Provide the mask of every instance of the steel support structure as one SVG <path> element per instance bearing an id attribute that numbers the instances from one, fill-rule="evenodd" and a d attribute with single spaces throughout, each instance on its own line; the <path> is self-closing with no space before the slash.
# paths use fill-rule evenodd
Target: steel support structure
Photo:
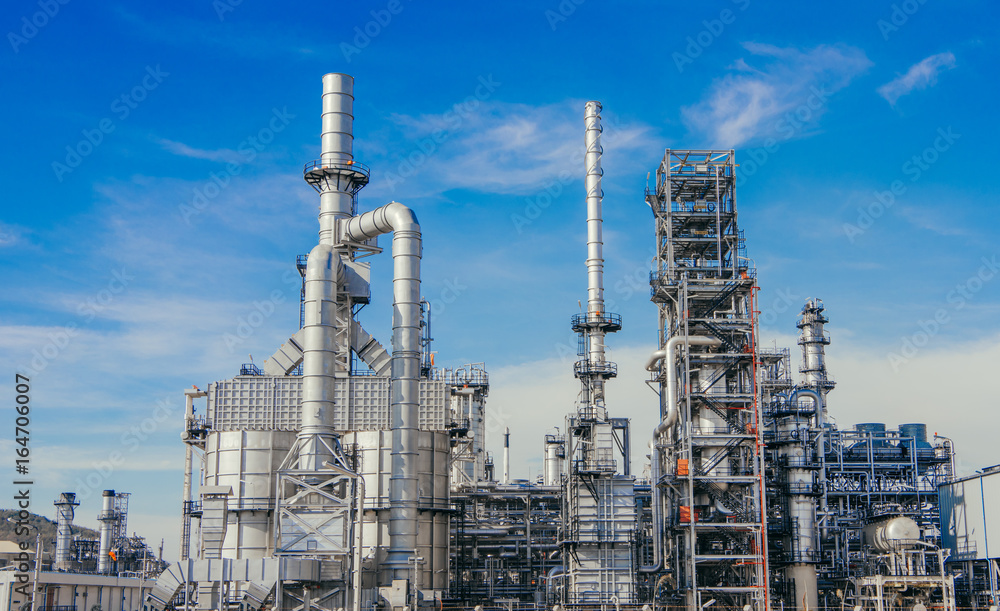
<path id="1" fill-rule="evenodd" d="M 680 337 L 676 359 L 670 354 L 652 374 L 661 396 L 661 417 L 667 425 L 656 440 L 652 460 L 658 461 L 660 477 L 653 485 L 663 488 L 662 531 L 653 535 L 663 537 L 665 587 L 658 589 L 662 601 L 695 609 L 715 603 L 724 608 L 768 608 L 766 526 L 761 500 L 763 491 L 762 444 L 759 427 L 759 401 L 755 298 L 755 268 L 745 256 L 742 233 L 738 230 L 735 191 L 735 158 L 733 150 L 668 150 L 656 172 L 655 186 L 646 190 L 646 200 L 655 218 L 656 252 L 651 280 L 652 300 L 659 307 L 659 347 L 663 355 L 677 344 L 670 339 Z M 677 417 L 668 414 L 667 405 L 677 405 Z"/>

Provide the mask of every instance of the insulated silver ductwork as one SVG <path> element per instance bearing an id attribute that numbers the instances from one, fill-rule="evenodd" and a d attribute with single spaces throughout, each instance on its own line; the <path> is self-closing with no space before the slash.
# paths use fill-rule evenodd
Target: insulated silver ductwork
<path id="1" fill-rule="evenodd" d="M 331 458 L 330 451 L 318 439 L 332 437 L 335 431 L 332 425 L 334 406 L 333 398 L 336 345 L 336 295 L 338 283 L 343 281 L 344 266 L 339 254 L 329 244 L 318 244 L 310 253 L 308 258 L 305 279 L 304 318 L 302 342 L 303 353 L 302 400 L 301 429 L 299 435 L 303 442 L 300 452 L 300 468 L 315 470 L 323 468 L 325 461 Z"/>
<path id="2" fill-rule="evenodd" d="M 344 225 L 343 237 L 345 241 L 362 242 L 386 233 L 393 233 L 392 255 L 393 259 L 393 351 L 391 372 L 391 420 L 392 442 L 390 490 L 390 546 L 387 562 L 396 579 L 408 579 L 411 573 L 409 558 L 417 547 L 419 426 L 418 413 L 420 365 L 420 261 L 422 254 L 422 240 L 420 226 L 412 210 L 400 203 L 392 202 L 379 208 L 348 220 Z"/>
<path id="3" fill-rule="evenodd" d="M 74 517 L 74 510 L 79 504 L 76 500 L 76 493 L 65 492 L 60 494 L 60 498 L 53 503 L 57 509 L 57 535 L 55 557 L 55 569 L 60 570 L 70 570 L 72 562 L 72 528 Z"/>
<path id="4" fill-rule="evenodd" d="M 601 164 L 602 150 L 600 140 L 602 130 L 600 113 L 603 107 L 596 101 L 588 101 L 585 107 L 585 166 L 586 170 L 585 181 L 587 208 L 587 225 L 588 255 L 587 259 L 588 279 L 588 314 L 599 317 L 604 314 L 603 274 L 604 266 L 602 229 L 603 225 L 602 212 L 603 191 L 601 182 L 603 173 Z M 605 334 L 602 329 L 596 328 L 590 331 L 590 349 L 589 358 L 592 363 L 603 363 L 605 359 L 604 338 Z"/>
<path id="5" fill-rule="evenodd" d="M 102 510 L 98 517 L 100 524 L 99 552 L 98 563 L 98 572 L 103 574 L 109 572 L 111 567 L 111 559 L 109 553 L 111 549 L 113 531 L 114 525 L 117 521 L 117 517 L 115 509 L 115 490 L 105 490 L 102 494 Z"/>

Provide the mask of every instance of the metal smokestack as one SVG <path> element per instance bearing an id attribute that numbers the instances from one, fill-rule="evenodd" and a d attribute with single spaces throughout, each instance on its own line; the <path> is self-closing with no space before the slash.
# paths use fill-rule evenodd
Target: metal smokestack
<path id="1" fill-rule="evenodd" d="M 323 177 L 320 193 L 319 232 L 320 244 L 334 245 L 340 240 L 336 230 L 337 222 L 354 215 L 354 197 L 358 189 L 367 183 L 367 172 L 359 173 L 355 167 L 353 152 L 353 95 L 354 79 L 350 75 L 331 73 L 323 76 L 321 154 L 319 162 Z"/>
<path id="2" fill-rule="evenodd" d="M 596 101 L 588 101 L 585 108 L 585 152 L 588 253 L 587 259 L 588 279 L 588 315 L 599 317 L 604 314 L 603 276 L 604 262 L 603 256 L 602 215 L 603 192 L 601 183 L 603 172 L 601 165 L 602 148 L 600 142 L 600 137 L 602 130 L 600 113 L 603 105 Z M 604 343 L 605 332 L 599 328 L 592 328 L 589 333 L 590 337 L 590 362 L 597 364 L 605 361 Z"/>
<path id="3" fill-rule="evenodd" d="M 335 377 L 347 375 L 349 371 L 347 333 L 337 327 L 337 321 L 350 318 L 349 303 L 338 297 L 345 279 L 345 265 L 337 248 L 341 243 L 341 225 L 353 216 L 355 195 L 368 181 L 368 170 L 353 159 L 353 76 L 331 73 L 323 76 L 321 158 L 304 166 L 304 179 L 320 193 L 319 243 L 308 255 L 304 284 L 303 319 L 303 377 L 302 418 L 299 439 L 300 469 L 320 470 L 332 455 L 334 428 L 333 386 Z"/>
<path id="4" fill-rule="evenodd" d="M 115 509 L 115 490 L 105 490 L 102 494 L 102 510 L 97 519 L 101 524 L 100 528 L 98 572 L 103 574 L 110 572 L 111 564 L 109 553 L 111 549 L 113 530 L 113 526 L 117 521 L 117 517 Z"/>
<path id="5" fill-rule="evenodd" d="M 505 427 L 504 440 L 503 455 L 502 459 L 503 463 L 502 468 L 502 484 L 510 484 L 510 476 L 509 478 L 510 468 L 509 439 L 510 435 L 509 427 Z"/>
<path id="6" fill-rule="evenodd" d="M 72 562 L 71 550 L 72 544 L 72 528 L 74 517 L 74 510 L 79 504 L 76 500 L 76 493 L 64 492 L 54 504 L 57 509 L 57 536 L 55 558 L 55 570 L 70 570 Z"/>

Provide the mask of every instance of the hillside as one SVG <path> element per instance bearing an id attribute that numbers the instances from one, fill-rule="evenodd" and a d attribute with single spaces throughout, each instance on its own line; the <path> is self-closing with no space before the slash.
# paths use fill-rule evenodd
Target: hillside
<path id="1" fill-rule="evenodd" d="M 0 540 L 18 541 L 27 538 L 34 540 L 36 527 L 41 533 L 43 546 L 49 554 L 54 548 L 56 537 L 56 522 L 47 518 L 31 513 L 28 522 L 32 527 L 30 535 L 19 537 L 15 534 L 17 510 L 3 509 L 0 512 Z M 88 539 L 96 539 L 100 535 L 97 531 L 73 524 L 73 535 Z"/>

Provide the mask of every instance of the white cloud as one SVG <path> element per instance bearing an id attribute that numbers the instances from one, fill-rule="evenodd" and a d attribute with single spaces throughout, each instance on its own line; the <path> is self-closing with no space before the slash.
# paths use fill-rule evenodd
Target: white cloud
<path id="1" fill-rule="evenodd" d="M 740 58 L 730 68 L 730 73 L 713 81 L 706 96 L 699 102 L 682 109 L 684 120 L 689 129 L 704 141 L 704 145 L 719 148 L 735 147 L 769 137 L 791 138 L 816 125 L 828 102 L 828 97 L 849 84 L 852 79 L 866 70 L 872 65 L 862 50 L 844 45 L 823 45 L 807 50 L 746 42 L 744 46 L 753 57 L 750 61 Z M 793 113 L 791 121 L 786 118 L 787 113 Z"/>
<path id="2" fill-rule="evenodd" d="M 0 248 L 3 248 L 17 245 L 21 243 L 24 230 L 17 226 L 0 222 Z"/>
<path id="3" fill-rule="evenodd" d="M 838 385 L 829 396 L 829 412 L 843 430 L 861 422 L 885 422 L 890 429 L 903 423 L 918 422 L 927 424 L 930 443 L 935 432 L 953 438 L 956 445 L 959 471 L 964 473 L 1000 462 L 993 441 L 995 429 L 988 425 L 998 405 L 992 385 L 994 364 L 1000 359 L 1000 336 L 948 348 L 926 347 L 895 371 L 884 353 L 890 349 L 853 343 L 845 329 L 841 330 L 828 350 L 828 369 Z M 551 358 L 498 368 L 491 372 L 491 390 L 487 408 L 490 414 L 487 443 L 498 462 L 503 426 L 511 427 L 512 476 L 521 478 L 540 474 L 543 436 L 557 426 L 563 431 L 565 414 L 574 412 L 579 384 L 572 376 L 573 355 L 564 359 Z M 645 461 L 645 447 L 657 419 L 657 397 L 644 383 L 646 376 L 642 366 L 654 345 L 619 348 L 611 359 L 619 364 L 619 377 L 608 384 L 608 404 L 610 416 L 631 418 L 633 473 L 641 474 Z M 801 355 L 794 335 L 762 333 L 762 347 L 791 347 L 793 371 L 797 371 Z"/>
<path id="4" fill-rule="evenodd" d="M 458 104 L 441 113 L 412 116 L 396 114 L 390 117 L 396 133 L 383 136 L 398 141 L 398 146 L 381 141 L 360 141 L 357 148 L 376 153 L 383 151 L 402 151 L 384 159 L 365 159 L 382 170 L 374 175 L 364 195 L 378 200 L 398 194 L 403 186 L 408 197 L 436 195 L 450 189 L 468 189 L 481 192 L 504 194 L 531 194 L 552 183 L 582 179 L 584 146 L 583 101 L 573 101 L 540 106 L 491 101 L 474 104 Z M 620 119 L 606 110 L 602 115 L 604 131 L 602 141 L 606 163 L 635 154 L 659 150 L 649 126 Z"/>
<path id="5" fill-rule="evenodd" d="M 879 87 L 876 91 L 893 106 L 899 98 L 917 90 L 925 89 L 936 84 L 938 75 L 944 70 L 954 68 L 956 64 L 955 56 L 950 52 L 945 52 L 930 56 L 910 67 L 906 73 Z"/>
<path id="6" fill-rule="evenodd" d="M 210 150 L 194 148 L 183 143 L 165 139 L 159 139 L 158 142 L 162 148 L 175 155 L 197 159 L 230 163 L 237 163 L 241 164 L 246 162 L 246 158 L 235 150 L 226 148 Z"/>

